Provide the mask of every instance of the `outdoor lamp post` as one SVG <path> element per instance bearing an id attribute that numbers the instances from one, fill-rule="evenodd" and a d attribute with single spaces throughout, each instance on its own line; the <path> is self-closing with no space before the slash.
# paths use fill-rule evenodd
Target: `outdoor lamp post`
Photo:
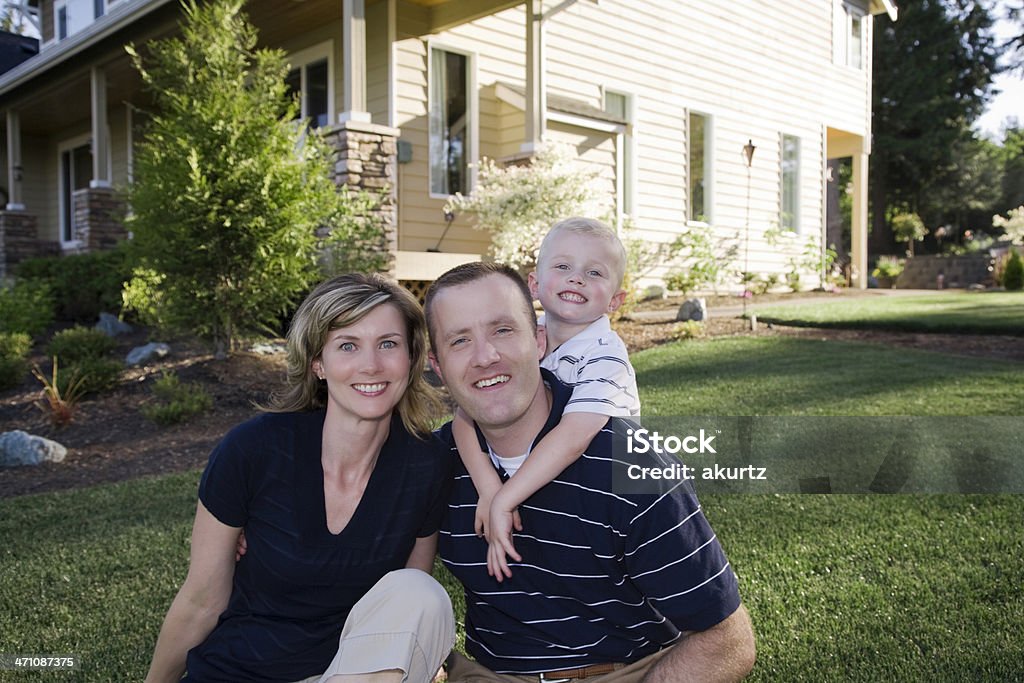
<path id="1" fill-rule="evenodd" d="M 750 216 L 751 172 L 752 162 L 756 146 L 753 144 L 752 139 L 748 139 L 748 143 L 743 146 L 743 154 L 746 162 L 747 170 L 747 182 L 746 215 L 744 235 L 744 269 L 742 277 L 744 281 L 743 302 L 743 314 L 746 319 L 747 313 L 749 266 L 749 238 Z M 756 324 L 752 318 L 749 322 L 752 330 Z"/>

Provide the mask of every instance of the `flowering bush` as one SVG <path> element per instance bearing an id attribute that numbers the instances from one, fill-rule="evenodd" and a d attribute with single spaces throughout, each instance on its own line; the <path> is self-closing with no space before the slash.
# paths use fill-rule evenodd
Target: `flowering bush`
<path id="1" fill-rule="evenodd" d="M 993 216 L 992 223 L 993 227 L 1002 229 L 1007 237 L 1011 239 L 1012 243 L 1019 245 L 1024 245 L 1024 205 L 1023 205 L 1009 211 L 1006 217 L 999 215 Z"/>
<path id="2" fill-rule="evenodd" d="M 524 273 L 534 268 L 541 239 L 555 222 L 572 216 L 605 217 L 611 213 L 611 199 L 600 192 L 597 171 L 575 161 L 566 146 L 550 144 L 540 150 L 529 165 L 500 166 L 491 159 L 483 159 L 478 167 L 478 181 L 470 197 L 458 193 L 451 197 L 445 207 L 449 211 L 473 214 L 476 228 L 489 231 L 492 239 L 491 255 L 497 260 L 517 268 Z"/>

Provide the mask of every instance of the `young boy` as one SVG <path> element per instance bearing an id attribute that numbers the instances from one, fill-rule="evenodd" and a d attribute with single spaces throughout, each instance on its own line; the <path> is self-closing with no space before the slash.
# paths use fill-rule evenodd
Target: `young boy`
<path id="1" fill-rule="evenodd" d="M 503 485 L 488 453 L 481 453 L 473 425 L 458 410 L 452 427 L 456 444 L 479 495 L 475 524 L 477 533 L 486 535 L 489 543 L 488 572 L 500 581 L 511 574 L 506 561 L 506 554 L 521 562 L 512 542 L 512 528 L 522 529 L 515 509 L 577 459 L 611 416 L 637 417 L 641 411 L 634 373 L 624 343 L 611 328 L 607 315 L 621 306 L 626 293 L 621 289 L 626 259 L 625 249 L 613 230 L 602 222 L 584 218 L 569 218 L 554 225 L 540 245 L 537 268 L 527 280 L 532 294 L 543 306 L 548 351 L 540 366 L 552 371 L 561 381 L 573 387 L 573 393 L 559 424 L 532 448 L 529 458 L 522 456 L 520 465 L 503 468 L 511 477 Z"/>

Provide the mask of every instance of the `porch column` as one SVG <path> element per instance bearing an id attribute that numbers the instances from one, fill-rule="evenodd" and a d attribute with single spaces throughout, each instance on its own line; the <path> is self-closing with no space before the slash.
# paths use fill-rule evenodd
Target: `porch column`
<path id="1" fill-rule="evenodd" d="M 108 161 L 109 157 L 109 142 L 107 132 L 107 84 L 104 70 L 99 67 L 93 67 L 90 72 L 91 90 L 92 147 L 92 178 L 89 185 L 92 188 L 111 188 L 111 179 Z"/>
<path id="2" fill-rule="evenodd" d="M 867 287 L 868 270 L 867 266 L 868 246 L 868 160 L 869 156 L 866 151 L 860 151 L 852 154 L 852 177 L 853 191 L 851 237 L 852 260 L 851 267 L 851 286 L 863 290 Z"/>
<path id="3" fill-rule="evenodd" d="M 371 117 L 367 110 L 366 77 L 365 0 L 343 0 L 342 40 L 343 80 L 342 88 L 343 100 L 342 111 L 339 115 L 339 123 L 350 121 L 370 123 Z"/>
<path id="4" fill-rule="evenodd" d="M 542 27 L 543 13 L 542 0 L 526 0 L 526 105 L 525 118 L 526 122 L 524 142 L 521 146 L 521 151 L 527 153 L 537 152 L 543 142 L 545 131 L 546 97 L 544 84 L 543 33 Z"/>
<path id="5" fill-rule="evenodd" d="M 22 201 L 23 172 L 21 150 L 20 117 L 16 110 L 10 109 L 6 111 L 8 179 L 8 196 L 6 209 L 10 211 L 23 211 L 25 207 Z"/>

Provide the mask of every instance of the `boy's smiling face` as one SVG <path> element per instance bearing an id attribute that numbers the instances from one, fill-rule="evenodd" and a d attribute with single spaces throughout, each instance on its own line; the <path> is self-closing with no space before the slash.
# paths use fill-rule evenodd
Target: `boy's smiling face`
<path id="1" fill-rule="evenodd" d="M 531 294 L 541 302 L 548 322 L 554 321 L 565 325 L 582 326 L 588 325 L 603 315 L 615 311 L 622 303 L 625 293 L 620 287 L 623 267 L 617 251 L 609 240 L 600 237 L 563 230 L 548 241 L 535 271 L 528 276 Z"/>

